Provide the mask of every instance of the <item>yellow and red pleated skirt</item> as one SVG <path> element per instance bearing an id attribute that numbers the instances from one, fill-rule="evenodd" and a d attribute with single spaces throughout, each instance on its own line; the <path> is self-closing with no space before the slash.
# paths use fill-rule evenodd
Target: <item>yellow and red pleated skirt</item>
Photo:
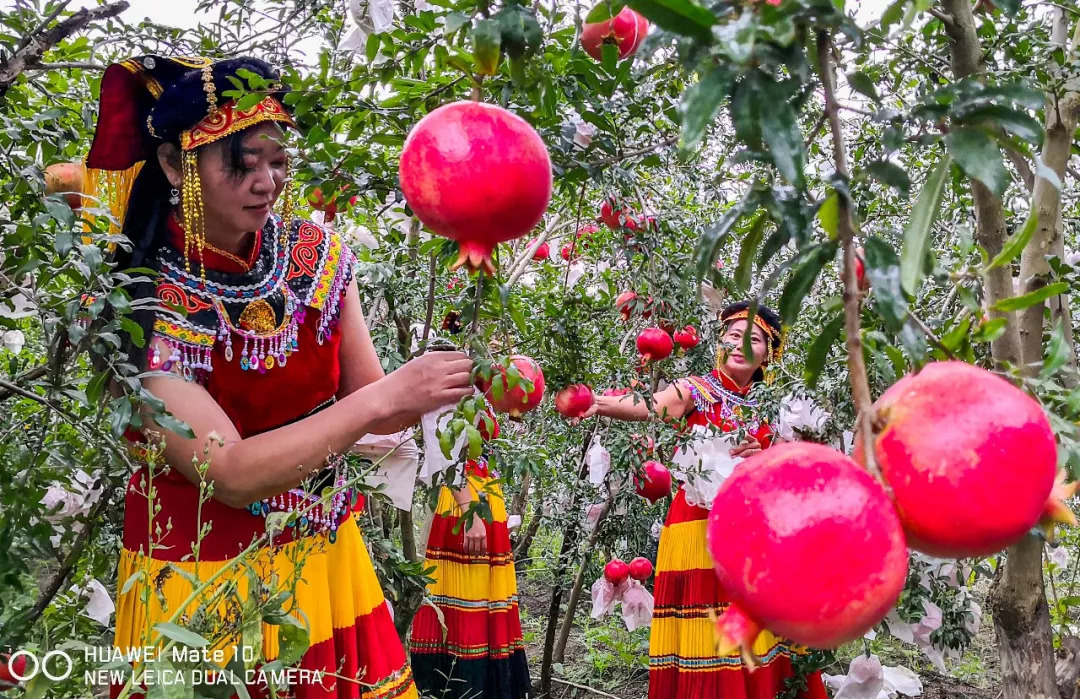
<path id="1" fill-rule="evenodd" d="M 237 648 L 243 648 L 262 664 L 280 658 L 283 625 L 257 622 L 256 632 L 236 633 L 255 584 L 259 600 L 293 590 L 282 609 L 307 629 L 310 645 L 289 676 L 285 696 L 301 699 L 414 699 L 418 697 L 408 664 L 354 515 L 356 505 L 350 505 L 334 522 L 333 536 L 312 527 L 291 526 L 241 562 L 235 558 L 265 531 L 266 519 L 246 509 L 236 509 L 211 500 L 199 506 L 197 489 L 175 470 L 152 479 L 161 511 L 151 515 L 146 496 L 146 471 L 135 472 L 127 488 L 123 549 L 120 555 L 115 646 L 123 652 L 161 643 L 155 636 L 154 625 L 172 620 L 198 633 L 203 627 L 235 632 L 224 636 L 212 647 L 223 652 L 226 665 Z M 271 696 L 264 679 L 250 662 L 245 677 L 251 697 Z M 214 578 L 212 586 L 193 600 L 194 582 Z M 212 525 L 201 541 L 196 559 L 191 548 L 205 522 Z M 203 632 L 204 637 L 218 637 L 221 633 Z M 115 698 L 121 688 L 113 685 L 111 692 Z"/>
<path id="2" fill-rule="evenodd" d="M 786 642 L 767 631 L 762 631 L 754 642 L 752 650 L 762 663 L 753 673 L 744 664 L 738 652 L 726 656 L 717 654 L 715 630 L 710 614 L 717 615 L 727 607 L 705 543 L 708 509 L 690 505 L 680 487 L 669 512 L 659 543 L 654 588 L 654 609 L 650 637 L 650 670 L 649 699 L 773 699 L 786 689 L 786 681 L 793 676 L 792 649 Z M 806 678 L 807 688 L 798 695 L 802 699 L 827 699 L 819 671 Z"/>
<path id="3" fill-rule="evenodd" d="M 515 568 L 507 524 L 507 515 L 501 489 L 489 475 L 485 464 L 469 464 L 469 486 L 475 499 L 478 492 L 486 492 L 493 521 L 487 523 L 487 552 L 481 555 L 465 554 L 463 543 L 466 526 L 460 526 L 462 513 L 448 487 L 441 489 L 429 536 L 426 557 L 427 566 L 434 568 L 424 604 L 413 621 L 410 643 L 412 666 L 417 685 L 424 694 L 446 699 L 524 699 L 529 696 L 531 684 L 525 655 L 519 614 Z"/>

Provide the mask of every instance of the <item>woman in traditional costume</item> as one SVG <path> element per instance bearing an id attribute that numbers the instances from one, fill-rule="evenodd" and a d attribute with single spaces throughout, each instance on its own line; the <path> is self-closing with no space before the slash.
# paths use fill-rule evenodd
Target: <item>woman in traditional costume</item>
<path id="1" fill-rule="evenodd" d="M 466 463 L 467 484 L 461 488 L 441 487 L 427 542 L 426 564 L 433 569 L 425 603 L 414 618 L 410 643 L 412 666 L 418 687 L 425 695 L 441 699 L 527 699 L 531 687 L 519 616 L 516 576 L 503 493 L 486 457 Z M 499 428 L 493 413 L 489 412 L 492 438 L 498 438 Z M 487 422 L 479 424 L 481 434 L 488 435 Z M 489 515 L 482 518 L 482 510 L 487 508 Z"/>
<path id="2" fill-rule="evenodd" d="M 134 438 L 148 462 L 131 477 L 126 495 L 115 643 L 124 652 L 177 639 L 176 623 L 210 640 L 255 697 L 268 695 L 263 677 L 244 673 L 289 653 L 301 654 L 289 697 L 417 697 L 411 672 L 353 514 L 356 502 L 342 455 L 366 433 L 389 434 L 417 421 L 422 413 L 472 394 L 469 358 L 455 351 L 426 354 L 385 377 L 365 325 L 354 274 L 355 258 L 339 236 L 309 222 L 292 220 L 286 195 L 282 217 L 273 212 L 289 176 L 283 129 L 293 126 L 276 73 L 262 61 L 245 58 L 221 60 L 143 56 L 110 66 L 102 78 L 99 122 L 86 165 L 93 179 L 108 186 L 107 196 L 131 245 L 118 255 L 118 269 L 149 268 L 159 273 L 149 289 L 132 288 L 133 297 L 156 297 L 160 307 L 138 318 L 147 342 L 130 360 L 151 373 L 141 382 L 190 433 L 170 432 L 147 411 Z M 256 75 L 262 98 L 241 105 L 223 94 Z"/>
<path id="3" fill-rule="evenodd" d="M 713 619 L 727 606 L 705 544 L 709 504 L 693 498 L 694 485 L 683 481 L 671 506 L 659 541 L 654 589 L 655 600 L 650 637 L 650 699 L 773 699 L 785 691 L 788 679 L 793 677 L 792 657 L 797 650 L 768 631 L 762 631 L 751 648 L 757 668 L 750 668 L 738 651 L 720 653 Z M 755 382 L 763 380 L 763 367 L 780 356 L 781 346 L 781 321 L 774 311 L 759 306 L 751 322 L 748 302 L 729 305 L 721 314 L 723 330 L 714 371 L 706 375 L 681 379 L 654 395 L 653 410 L 668 421 L 684 420 L 688 429 L 712 427 L 723 432 L 740 432 L 744 438 L 730 449 L 730 456 L 744 458 L 769 447 L 773 437 L 769 426 L 756 416 L 756 402 L 747 396 Z M 631 395 L 597 396 L 588 416 L 594 414 L 622 420 L 643 421 L 651 418 L 647 404 Z M 806 676 L 806 689 L 797 693 L 801 699 L 823 699 L 827 696 L 818 671 Z M 750 332 L 752 356 L 743 354 L 745 333 Z"/>

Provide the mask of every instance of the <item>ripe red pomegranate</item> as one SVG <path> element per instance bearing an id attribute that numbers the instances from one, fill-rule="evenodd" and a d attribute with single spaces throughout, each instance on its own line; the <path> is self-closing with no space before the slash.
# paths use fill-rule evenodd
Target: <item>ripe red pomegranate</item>
<path id="1" fill-rule="evenodd" d="M 567 418 L 581 418 L 594 403 L 594 397 L 592 389 L 586 384 L 574 384 L 566 387 L 558 392 L 555 397 L 555 406 L 558 413 Z"/>
<path id="2" fill-rule="evenodd" d="M 629 564 L 629 576 L 633 579 L 642 582 L 646 581 L 653 574 L 653 565 L 648 559 L 641 557 L 635 557 Z"/>
<path id="3" fill-rule="evenodd" d="M 336 194 L 327 201 L 321 188 L 316 188 L 309 197 L 309 203 L 313 209 L 323 212 L 325 223 L 332 223 L 336 216 L 338 209 L 338 204 Z"/>
<path id="4" fill-rule="evenodd" d="M 600 209 L 600 221 L 612 229 L 617 229 L 621 227 L 621 217 L 629 213 L 619 200 L 614 196 L 608 196 L 602 203 Z"/>
<path id="5" fill-rule="evenodd" d="M 866 275 L 864 250 L 861 246 L 856 249 L 855 264 L 855 270 L 857 282 L 859 289 L 863 291 L 869 290 L 870 284 Z"/>
<path id="6" fill-rule="evenodd" d="M 672 484 L 671 475 L 667 467 L 656 461 L 645 461 L 642 466 L 643 476 L 635 476 L 634 480 L 636 493 L 653 503 L 670 495 Z"/>
<path id="7" fill-rule="evenodd" d="M 45 193 L 49 195 L 63 192 L 65 201 L 71 209 L 76 210 L 80 209 L 82 205 L 82 195 L 84 184 L 85 168 L 81 162 L 70 162 L 68 163 L 58 163 L 47 166 L 44 171 L 45 185 Z"/>
<path id="8" fill-rule="evenodd" d="M 421 119 L 407 137 L 401 155 L 399 169 L 401 186 L 409 205 L 417 217 L 434 232 L 459 243 L 460 255 L 453 268 L 463 265 L 493 273 L 492 252 L 496 244 L 524 236 L 540 221 L 549 203 L 552 189 L 552 173 L 549 155 L 539 135 L 525 120 L 496 105 L 470 101 L 459 101 L 438 108 Z"/>
<path id="9" fill-rule="evenodd" d="M 649 23 L 644 17 L 628 7 L 624 7 L 616 16 L 603 22 L 587 23 L 583 26 L 581 37 L 582 48 L 592 57 L 597 60 L 602 60 L 602 45 L 607 42 L 618 46 L 620 61 L 634 54 L 649 31 Z"/>
<path id="10" fill-rule="evenodd" d="M 628 321 L 632 313 L 634 305 L 633 301 L 637 298 L 637 294 L 632 289 L 621 293 L 615 300 L 615 304 L 623 318 L 624 321 Z"/>
<path id="11" fill-rule="evenodd" d="M 671 335 L 659 328 L 647 328 L 638 335 L 636 342 L 637 349 L 644 362 L 649 362 L 664 359 L 672 353 L 674 346 Z"/>
<path id="12" fill-rule="evenodd" d="M 604 576 L 607 581 L 615 586 L 620 585 L 627 580 L 630 574 L 629 566 L 619 558 L 615 558 L 607 563 L 604 569 Z"/>
<path id="13" fill-rule="evenodd" d="M 684 350 L 689 350 L 696 346 L 700 343 L 700 339 L 694 326 L 688 325 L 683 329 L 675 332 L 673 340 Z"/>
<path id="14" fill-rule="evenodd" d="M 550 245 L 545 241 L 540 245 L 532 256 L 532 260 L 537 262 L 549 259 L 550 255 Z M 530 249 L 536 241 L 534 240 L 529 243 Z"/>
<path id="15" fill-rule="evenodd" d="M 877 422 L 882 426 L 874 438 L 874 457 L 892 490 L 893 499 L 912 548 L 946 558 L 980 557 L 996 553 L 1018 540 L 1039 521 L 1052 495 L 1058 462 L 1056 442 L 1048 420 L 1039 403 L 1005 379 L 961 361 L 932 363 L 916 374 L 907 375 L 887 390 L 875 404 Z M 855 459 L 864 462 L 862 436 L 855 436 Z"/>
<path id="16" fill-rule="evenodd" d="M 512 388 L 508 388 L 507 369 L 499 364 L 493 367 L 494 375 L 490 381 L 477 377 L 477 385 L 484 393 L 489 402 L 496 411 L 506 413 L 514 420 L 520 419 L 521 415 L 537 407 L 543 399 L 545 386 L 544 376 L 540 367 L 532 358 L 522 355 L 515 355 L 509 359 L 523 380 L 518 381 Z M 531 382 L 531 389 L 527 390 L 526 381 Z"/>
<path id="17" fill-rule="evenodd" d="M 826 649 L 858 638 L 885 616 L 897 600 L 907 577 L 908 553 L 900 521 L 882 486 L 847 456 L 822 445 L 801 442 L 780 444 L 746 459 L 722 485 L 709 512 L 707 539 L 719 581 L 732 605 L 717 621 L 725 653 L 739 646 L 749 647 L 761 628 L 767 628 L 798 643 Z M 827 551 L 837 565 L 821 565 L 822 551 Z"/>
<path id="18" fill-rule="evenodd" d="M 478 417 L 476 426 L 481 436 L 482 440 L 486 442 L 499 438 L 500 432 L 500 427 L 497 419 L 494 413 L 488 410 Z M 486 415 L 491 422 L 491 431 L 488 430 L 488 423 L 482 415 Z"/>
<path id="19" fill-rule="evenodd" d="M 573 249 L 575 259 L 577 256 L 577 250 L 576 246 L 572 243 L 567 243 L 563 245 L 560 251 L 560 255 L 565 261 L 570 262 L 571 258 L 572 251 Z"/>

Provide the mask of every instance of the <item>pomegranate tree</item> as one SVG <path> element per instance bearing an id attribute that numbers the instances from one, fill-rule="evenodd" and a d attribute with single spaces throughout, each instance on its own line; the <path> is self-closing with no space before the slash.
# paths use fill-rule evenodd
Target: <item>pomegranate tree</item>
<path id="1" fill-rule="evenodd" d="M 669 356 L 675 347 L 671 336 L 660 327 L 644 329 L 638 336 L 636 342 L 636 347 L 644 363 L 663 359 Z"/>
<path id="2" fill-rule="evenodd" d="M 642 466 L 642 473 L 634 477 L 635 492 L 639 495 L 653 503 L 670 496 L 672 485 L 671 475 L 667 467 L 659 462 L 651 460 L 645 462 Z"/>
<path id="3" fill-rule="evenodd" d="M 417 217 L 435 233 L 458 242 L 461 252 L 454 268 L 464 265 L 494 273 L 491 256 L 496 244 L 525 236 L 541 219 L 549 203 L 552 189 L 552 170 L 548 152 L 537 132 L 523 119 L 496 105 L 470 101 L 461 101 L 439 107 L 420 120 L 406 138 L 399 164 L 401 186 L 409 205 Z"/>
<path id="4" fill-rule="evenodd" d="M 717 623 L 725 648 L 749 647 L 761 628 L 767 628 L 800 644 L 827 649 L 860 637 L 887 614 L 901 594 L 907 576 L 908 554 L 900 521 L 882 486 L 850 458 L 826 446 L 810 443 L 784 443 L 759 453 L 739 464 L 717 493 L 708 518 L 707 540 L 721 586 L 732 603 Z M 823 551 L 837 564 L 822 564 Z"/>
<path id="5" fill-rule="evenodd" d="M 630 574 L 630 568 L 625 562 L 617 557 L 606 564 L 604 570 L 604 577 L 608 582 L 617 587 L 627 580 Z"/>
<path id="6" fill-rule="evenodd" d="M 642 583 L 652 576 L 653 570 L 653 565 L 648 559 L 641 557 L 635 557 L 629 564 L 629 577 Z"/>
<path id="7" fill-rule="evenodd" d="M 592 57 L 597 60 L 602 60 L 602 46 L 606 43 L 614 44 L 618 49 L 618 58 L 621 60 L 633 55 L 648 34 L 649 24 L 646 18 L 628 7 L 624 7 L 616 16 L 605 21 L 584 24 L 581 35 L 581 47 Z"/>
<path id="8" fill-rule="evenodd" d="M 1005 379 L 961 361 L 932 363 L 916 374 L 908 375 L 889 388 L 875 403 L 877 426 L 873 442 L 875 459 L 892 490 L 893 499 L 912 548 L 940 557 L 973 557 L 989 555 L 1010 546 L 1032 528 L 1049 507 L 1057 469 L 1057 446 L 1048 420 L 1039 403 Z M 855 438 L 855 459 L 864 462 L 864 439 Z"/>
<path id="9" fill-rule="evenodd" d="M 514 382 L 509 379 L 509 368 L 497 364 L 492 367 L 493 373 L 490 379 L 478 375 L 476 382 L 479 389 L 483 391 L 488 401 L 497 412 L 507 413 L 513 421 L 519 419 L 523 414 L 537 407 L 543 399 L 545 386 L 543 372 L 535 360 L 523 355 L 515 355 L 510 358 L 510 365 L 518 376 Z"/>
<path id="10" fill-rule="evenodd" d="M 555 395 L 555 406 L 560 415 L 567 418 L 582 418 L 595 401 L 592 389 L 586 384 L 574 384 L 564 388 Z"/>

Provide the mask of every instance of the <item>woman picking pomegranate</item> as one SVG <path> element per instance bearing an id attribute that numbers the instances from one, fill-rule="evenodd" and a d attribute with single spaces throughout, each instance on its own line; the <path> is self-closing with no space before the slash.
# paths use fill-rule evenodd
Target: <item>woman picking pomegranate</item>
<path id="1" fill-rule="evenodd" d="M 151 372 L 142 384 L 191 429 L 186 436 L 162 428 L 147 413 L 134 442 L 160 441 L 161 455 L 133 474 L 127 491 L 115 643 L 122 650 L 157 644 L 161 625 L 187 615 L 206 638 L 222 641 L 227 658 L 242 641 L 237 628 L 251 621 L 249 603 L 281 596 L 277 620 L 256 627 L 256 664 L 280 658 L 299 624 L 311 641 L 299 662 L 311 680 L 289 687 L 293 697 L 417 697 L 412 676 L 353 514 L 355 502 L 343 455 L 364 433 L 389 434 L 417 421 L 422 414 L 471 394 L 471 361 L 460 352 L 430 352 L 385 377 L 365 324 L 353 275 L 355 259 L 338 235 L 292 217 L 287 196 L 280 216 L 273 211 L 290 176 L 282 129 L 293 126 L 276 73 L 264 62 L 249 58 L 222 60 L 143 56 L 109 66 L 102 80 L 99 122 L 87 164 L 96 179 L 109 181 L 111 202 L 132 247 L 119 255 L 117 268 L 149 267 L 159 273 L 154 283 L 131 289 L 134 297 L 186 309 L 184 316 L 162 309 L 141 312 L 146 350 L 129 349 L 127 360 Z M 250 71 L 272 85 L 258 104 L 242 110 L 222 94 Z M 269 514 L 286 513 L 287 524 L 266 541 Z M 195 577 L 210 585 L 203 596 L 192 596 Z M 246 564 L 233 560 L 246 551 Z"/>
<path id="2" fill-rule="evenodd" d="M 785 691 L 786 680 L 794 675 L 791 658 L 795 649 L 766 630 L 760 633 L 751 649 L 762 665 L 752 672 L 737 652 L 718 655 L 713 618 L 727 606 L 709 555 L 706 540 L 708 504 L 694 504 L 688 500 L 686 483 L 682 483 L 671 507 L 660 540 L 656 566 L 655 603 L 650 639 L 650 699 L 668 699 L 672 697 L 734 699 L 769 699 Z M 763 379 L 763 367 L 781 355 L 781 320 L 774 311 L 761 306 L 750 323 L 747 302 L 740 302 L 726 307 L 720 315 L 724 328 L 717 353 L 716 368 L 709 375 L 686 377 L 654 395 L 653 410 L 668 422 L 684 420 L 688 428 L 715 428 L 723 432 L 743 431 L 745 438 L 729 450 L 732 457 L 747 457 L 771 446 L 770 427 L 755 416 L 756 402 L 746 397 L 754 383 Z M 599 415 L 621 420 L 644 421 L 651 417 L 648 406 L 632 394 L 619 396 L 598 396 L 586 416 Z M 818 672 L 807 677 L 807 688 L 798 695 L 804 699 L 823 699 L 827 696 Z M 743 353 L 745 333 L 750 333 L 751 357 Z"/>
<path id="3" fill-rule="evenodd" d="M 531 687 L 518 609 L 516 574 L 503 495 L 495 474 L 490 472 L 487 457 L 466 463 L 467 486 L 457 490 L 442 486 L 428 537 L 425 565 L 434 569 L 427 593 L 430 604 L 424 604 L 413 620 L 410 642 L 412 666 L 418 687 L 425 695 L 445 699 L 527 699 Z M 488 412 L 489 423 L 482 418 L 478 426 L 484 439 L 497 438 L 500 430 L 493 413 Z M 483 499 L 490 511 L 490 521 L 485 521 L 472 504 Z"/>

